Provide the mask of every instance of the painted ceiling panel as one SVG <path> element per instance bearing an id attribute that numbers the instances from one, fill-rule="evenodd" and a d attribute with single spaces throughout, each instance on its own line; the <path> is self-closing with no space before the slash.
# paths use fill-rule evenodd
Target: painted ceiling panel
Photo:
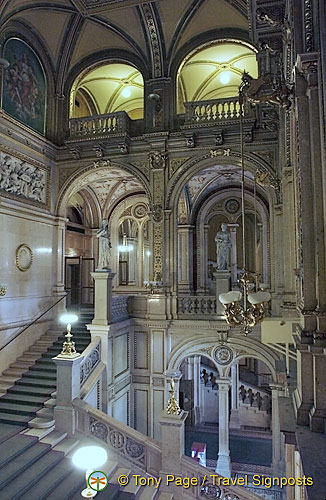
<path id="1" fill-rule="evenodd" d="M 24 11 L 23 17 L 28 23 L 33 24 L 35 28 L 46 42 L 48 49 L 51 54 L 53 59 L 56 60 L 61 43 L 63 34 L 71 15 L 57 11 L 51 11 L 51 21 L 49 24 L 49 10 L 31 10 L 29 11 Z"/>
<path id="2" fill-rule="evenodd" d="M 220 27 L 239 27 L 247 29 L 248 27 L 247 20 L 235 9 L 222 0 L 206 0 L 198 11 L 198 13 L 193 17 L 181 38 L 178 45 L 180 47 L 190 39 L 195 36 L 203 32 L 203 30 L 208 31 L 208 30 Z"/>
<path id="3" fill-rule="evenodd" d="M 110 30 L 97 25 L 94 22 L 88 21 L 81 33 L 78 40 L 71 63 L 71 67 L 82 58 L 99 50 L 102 50 L 106 48 L 121 48 L 130 49 L 130 45 L 119 36 L 114 33 Z"/>

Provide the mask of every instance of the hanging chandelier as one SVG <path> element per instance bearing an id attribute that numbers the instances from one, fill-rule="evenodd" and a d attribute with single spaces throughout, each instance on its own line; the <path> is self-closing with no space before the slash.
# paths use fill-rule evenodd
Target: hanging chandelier
<path id="1" fill-rule="evenodd" d="M 244 103 L 242 88 L 240 85 L 239 90 L 240 118 L 240 137 L 241 159 L 241 203 L 242 225 L 242 245 L 243 269 L 238 281 L 243 291 L 231 291 L 219 295 L 219 299 L 225 309 L 225 317 L 227 322 L 230 326 L 239 327 L 241 331 L 244 335 L 248 335 L 258 323 L 262 322 L 266 314 L 268 303 L 271 299 L 270 293 L 264 290 L 264 285 L 259 283 L 258 274 L 249 272 L 246 268 L 246 248 L 245 244 L 246 240 L 245 229 L 245 180 L 244 157 L 244 146 L 243 125 Z M 256 231 L 256 177 L 255 179 L 255 188 L 254 192 L 255 202 L 255 249 L 257 244 Z"/>

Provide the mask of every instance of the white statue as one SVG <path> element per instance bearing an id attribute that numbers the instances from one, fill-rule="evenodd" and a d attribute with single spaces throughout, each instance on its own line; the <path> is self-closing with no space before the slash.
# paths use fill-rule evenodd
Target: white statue
<path id="1" fill-rule="evenodd" d="M 229 253 L 231 246 L 231 240 L 229 232 L 227 230 L 227 224 L 222 222 L 221 226 L 221 230 L 216 234 L 215 239 L 216 244 L 217 262 L 217 270 L 227 270 L 228 266 L 229 258 Z"/>
<path id="2" fill-rule="evenodd" d="M 109 269 L 110 253 L 111 248 L 110 235 L 108 227 L 108 221 L 103 218 L 101 226 L 97 232 L 96 236 L 99 240 L 99 250 L 98 263 L 97 270 Z"/>

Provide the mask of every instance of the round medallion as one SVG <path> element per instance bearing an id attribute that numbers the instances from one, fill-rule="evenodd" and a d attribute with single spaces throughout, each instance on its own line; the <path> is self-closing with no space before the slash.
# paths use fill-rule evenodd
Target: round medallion
<path id="1" fill-rule="evenodd" d="M 233 357 L 233 351 L 227 346 L 223 345 L 215 348 L 214 353 L 213 351 L 213 356 L 216 362 L 221 365 L 226 365 L 230 363 L 232 361 Z"/>
<path id="2" fill-rule="evenodd" d="M 240 204 L 238 200 L 233 198 L 232 199 L 228 199 L 225 203 L 225 210 L 230 214 L 236 214 L 240 209 Z"/>
<path id="3" fill-rule="evenodd" d="M 17 268 L 21 271 L 26 271 L 31 267 L 33 260 L 33 253 L 29 246 L 25 244 L 21 244 L 16 250 L 16 254 L 15 259 Z"/>
<path id="4" fill-rule="evenodd" d="M 148 214 L 148 206 L 144 203 L 137 203 L 133 208 L 133 214 L 135 218 L 140 219 L 144 217 Z"/>

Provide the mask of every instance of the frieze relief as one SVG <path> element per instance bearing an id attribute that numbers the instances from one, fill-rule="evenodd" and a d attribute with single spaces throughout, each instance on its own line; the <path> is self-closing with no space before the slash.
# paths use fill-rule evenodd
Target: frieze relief
<path id="1" fill-rule="evenodd" d="M 35 202 L 40 203 L 45 205 L 47 202 L 48 180 L 48 171 L 44 168 L 33 165 L 27 161 L 18 158 L 4 151 L 0 151 L 0 190 L 6 194 L 20 197 Z"/>

